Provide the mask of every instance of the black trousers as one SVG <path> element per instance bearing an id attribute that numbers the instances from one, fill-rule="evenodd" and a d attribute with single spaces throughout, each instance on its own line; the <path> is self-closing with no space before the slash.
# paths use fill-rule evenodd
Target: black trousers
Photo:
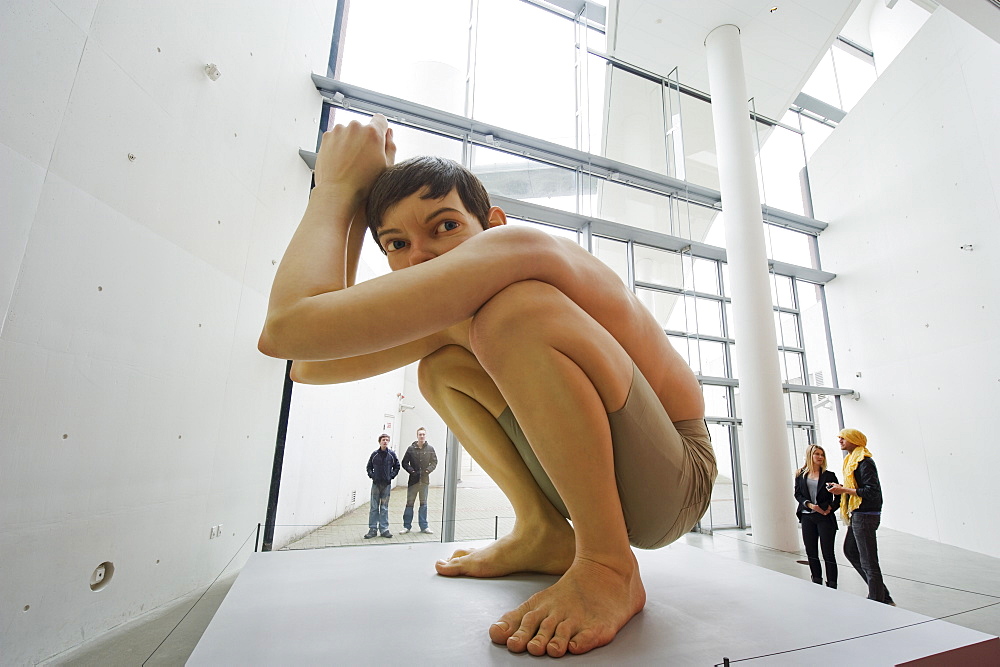
<path id="1" fill-rule="evenodd" d="M 826 569 L 826 581 L 829 586 L 836 587 L 838 579 L 838 569 L 836 561 L 834 540 L 837 528 L 836 521 L 832 514 L 827 516 L 816 514 L 801 514 L 800 521 L 803 541 L 808 558 L 809 565 L 813 582 L 822 583 L 823 570 L 819 557 L 819 546 L 821 546 Z"/>

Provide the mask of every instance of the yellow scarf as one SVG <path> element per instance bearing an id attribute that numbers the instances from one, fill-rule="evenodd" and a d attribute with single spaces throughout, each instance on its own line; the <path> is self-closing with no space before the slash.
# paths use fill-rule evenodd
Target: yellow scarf
<path id="1" fill-rule="evenodd" d="M 859 463 L 865 458 L 873 456 L 865 446 L 858 446 L 843 460 L 844 484 L 846 488 L 857 489 L 857 483 L 854 476 L 854 472 Z M 851 513 L 859 507 L 863 499 L 857 495 L 843 494 L 841 500 L 840 513 L 845 524 L 849 524 Z"/>

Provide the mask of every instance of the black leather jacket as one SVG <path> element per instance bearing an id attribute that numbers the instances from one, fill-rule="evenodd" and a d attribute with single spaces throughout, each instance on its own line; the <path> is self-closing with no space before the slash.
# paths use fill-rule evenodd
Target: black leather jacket
<path id="1" fill-rule="evenodd" d="M 857 485 L 856 490 L 858 496 L 862 498 L 862 503 L 854 512 L 881 512 L 883 500 L 879 477 L 874 460 L 870 457 L 865 457 L 857 466 L 854 472 L 854 478 Z"/>

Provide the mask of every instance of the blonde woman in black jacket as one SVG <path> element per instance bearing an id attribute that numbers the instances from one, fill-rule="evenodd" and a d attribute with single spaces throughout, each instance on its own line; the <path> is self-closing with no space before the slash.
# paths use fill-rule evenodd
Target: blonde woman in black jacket
<path id="1" fill-rule="evenodd" d="M 817 542 L 821 545 L 826 569 L 827 587 L 837 588 L 838 571 L 835 556 L 834 540 L 837 529 L 836 512 L 840 505 L 840 497 L 832 494 L 827 489 L 827 483 L 839 483 L 833 471 L 827 470 L 825 450 L 814 443 L 807 448 L 804 465 L 795 474 L 794 495 L 799 504 L 796 513 L 801 525 L 802 536 L 810 567 L 812 581 L 817 584 L 822 584 L 822 567 L 819 559 Z"/>

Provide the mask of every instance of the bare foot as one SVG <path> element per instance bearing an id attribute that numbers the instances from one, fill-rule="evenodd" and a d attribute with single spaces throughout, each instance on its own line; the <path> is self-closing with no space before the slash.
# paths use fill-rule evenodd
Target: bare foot
<path id="1" fill-rule="evenodd" d="M 577 558 L 559 581 L 549 588 L 534 595 L 516 609 L 506 614 L 489 628 L 492 642 L 505 644 L 511 652 L 520 653 L 526 651 L 537 656 L 561 657 L 567 652 L 581 654 L 611 642 L 622 627 L 644 607 L 646 597 L 634 556 L 629 552 L 631 563 L 624 568 L 613 568 L 595 561 Z"/>
<path id="2" fill-rule="evenodd" d="M 450 558 L 437 561 L 435 566 L 438 573 L 445 576 L 497 577 L 519 572 L 530 572 L 560 575 L 567 571 L 573 562 L 575 551 L 574 533 L 570 525 L 562 519 L 560 523 L 548 524 L 533 524 L 531 530 L 520 529 L 515 525 L 515 531 L 480 549 L 458 549 Z"/>

